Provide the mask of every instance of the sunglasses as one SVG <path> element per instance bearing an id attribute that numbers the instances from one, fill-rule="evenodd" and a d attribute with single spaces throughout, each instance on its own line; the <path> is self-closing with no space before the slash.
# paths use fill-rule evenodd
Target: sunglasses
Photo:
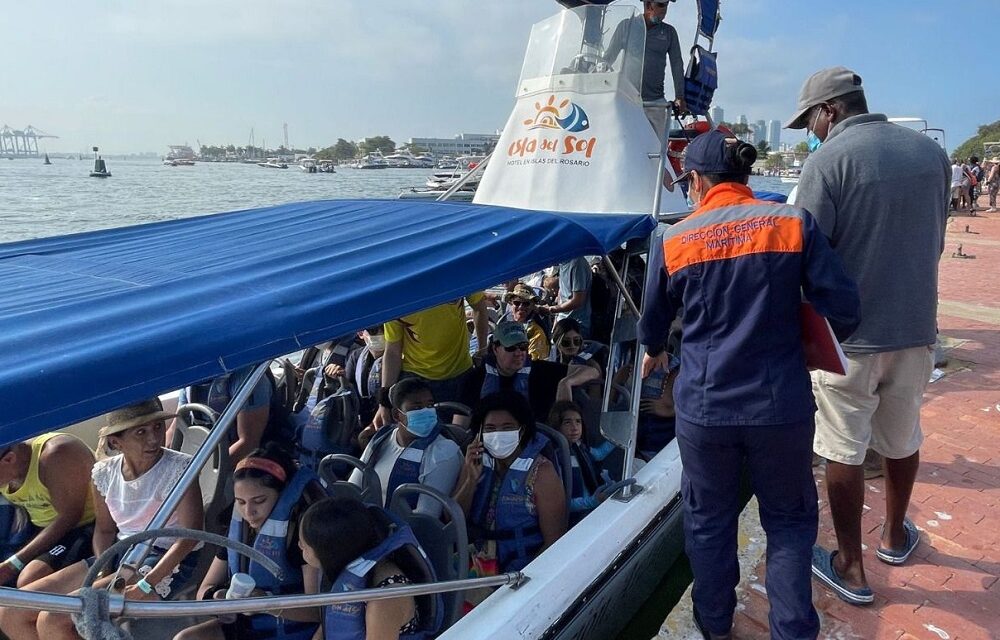
<path id="1" fill-rule="evenodd" d="M 565 347 L 580 347 L 583 343 L 583 339 L 580 337 L 576 337 L 574 338 L 563 338 L 560 342 L 560 346 Z"/>
<path id="2" fill-rule="evenodd" d="M 511 306 L 516 307 L 526 306 L 530 306 L 534 303 L 526 300 L 515 299 L 510 302 Z"/>
<path id="3" fill-rule="evenodd" d="M 519 351 L 527 352 L 529 347 L 529 343 L 525 342 L 524 343 L 520 343 L 510 346 L 504 346 L 503 348 L 506 352 L 511 353 Z"/>

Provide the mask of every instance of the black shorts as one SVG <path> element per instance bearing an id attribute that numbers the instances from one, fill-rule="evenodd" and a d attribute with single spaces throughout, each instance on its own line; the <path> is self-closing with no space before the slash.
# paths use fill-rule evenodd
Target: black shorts
<path id="1" fill-rule="evenodd" d="M 46 563 L 54 572 L 88 558 L 93 554 L 92 543 L 94 528 L 93 523 L 69 530 L 53 547 L 46 552 L 33 559 Z"/>

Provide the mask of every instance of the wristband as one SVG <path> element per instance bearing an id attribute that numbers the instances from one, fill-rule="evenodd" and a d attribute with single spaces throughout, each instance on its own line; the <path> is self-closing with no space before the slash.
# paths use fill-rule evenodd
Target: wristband
<path id="1" fill-rule="evenodd" d="M 153 586 L 148 583 L 145 578 L 141 578 L 136 584 L 137 587 L 146 594 L 151 594 L 153 590 Z"/>
<path id="2" fill-rule="evenodd" d="M 381 387 L 378 392 L 377 400 L 379 405 L 388 409 L 391 409 L 392 407 L 389 397 L 389 387 Z"/>
<path id="3" fill-rule="evenodd" d="M 665 345 L 662 344 L 658 345 L 646 345 L 646 352 L 649 356 L 653 358 L 657 357 L 661 354 L 666 350 Z"/>
<path id="4" fill-rule="evenodd" d="M 13 567 L 19 572 L 23 570 L 26 564 L 15 554 L 13 554 L 4 561 L 9 564 Z"/>

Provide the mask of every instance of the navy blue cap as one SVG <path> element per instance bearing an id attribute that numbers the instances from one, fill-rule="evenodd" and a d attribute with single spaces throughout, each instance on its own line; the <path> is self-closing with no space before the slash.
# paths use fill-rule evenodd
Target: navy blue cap
<path id="1" fill-rule="evenodd" d="M 715 128 L 714 130 L 700 134 L 687 146 L 683 164 L 683 173 L 674 180 L 674 184 L 686 180 L 693 169 L 701 174 L 715 174 L 728 173 L 734 171 L 734 167 L 730 163 L 726 152 L 727 142 L 735 143 L 737 139 Z"/>

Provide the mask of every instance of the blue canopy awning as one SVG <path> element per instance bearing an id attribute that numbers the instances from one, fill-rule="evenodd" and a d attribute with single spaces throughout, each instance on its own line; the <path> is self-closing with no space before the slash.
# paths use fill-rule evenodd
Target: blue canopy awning
<path id="1" fill-rule="evenodd" d="M 656 224 L 650 216 L 568 214 L 478 205 L 391 200 L 344 200 L 301 203 L 0 245 L 0 442 L 9 443 L 95 416 L 112 409 L 419 310 L 580 255 L 604 254 L 629 239 L 648 235 Z"/>

